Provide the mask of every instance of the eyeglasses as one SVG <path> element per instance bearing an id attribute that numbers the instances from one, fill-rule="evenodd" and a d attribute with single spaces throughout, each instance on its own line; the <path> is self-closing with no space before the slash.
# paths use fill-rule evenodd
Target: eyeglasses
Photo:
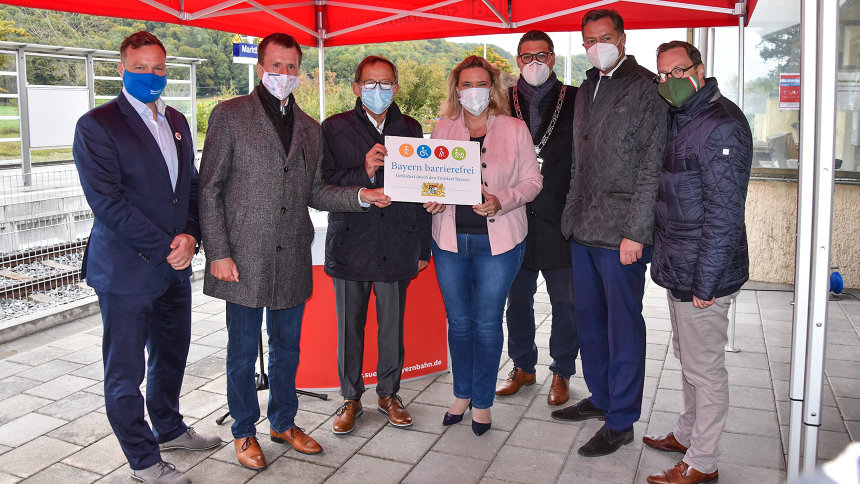
<path id="1" fill-rule="evenodd" d="M 368 90 L 375 89 L 377 85 L 383 90 L 391 90 L 396 83 L 396 82 L 384 80 L 382 81 L 364 80 L 361 84 L 363 88 Z"/>
<path id="2" fill-rule="evenodd" d="M 659 83 L 665 81 L 670 74 L 674 78 L 678 79 L 683 78 L 686 72 L 697 65 L 695 63 L 685 68 L 680 67 L 676 67 L 672 69 L 669 73 L 660 72 L 654 77 L 654 81 Z"/>
<path id="3" fill-rule="evenodd" d="M 553 53 L 551 52 L 540 52 L 536 53 L 525 53 L 518 56 L 521 61 L 525 64 L 529 64 L 535 59 L 539 62 L 544 63 L 548 60 Z"/>

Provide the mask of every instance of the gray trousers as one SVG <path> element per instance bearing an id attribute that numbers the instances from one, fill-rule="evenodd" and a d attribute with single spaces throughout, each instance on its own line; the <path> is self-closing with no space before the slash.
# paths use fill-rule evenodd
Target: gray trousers
<path id="1" fill-rule="evenodd" d="M 688 448 L 683 461 L 700 472 L 709 473 L 716 471 L 719 454 L 719 440 L 726 421 L 729 402 L 728 375 L 725 365 L 724 349 L 727 342 L 728 312 L 734 294 L 716 299 L 714 304 L 704 309 L 695 308 L 691 302 L 682 302 L 672 296 L 668 290 L 667 295 L 673 333 L 672 339 L 674 354 L 681 361 L 684 407 L 674 431 L 675 438 Z"/>
<path id="2" fill-rule="evenodd" d="M 364 339 L 368 305 L 371 290 L 375 292 L 378 330 L 377 393 L 382 398 L 398 392 L 404 359 L 403 325 L 407 287 L 410 281 L 406 280 L 388 282 L 350 281 L 333 277 L 336 306 L 338 339 L 337 351 L 340 392 L 344 399 L 360 399 L 365 389 L 362 374 L 364 350 Z"/>

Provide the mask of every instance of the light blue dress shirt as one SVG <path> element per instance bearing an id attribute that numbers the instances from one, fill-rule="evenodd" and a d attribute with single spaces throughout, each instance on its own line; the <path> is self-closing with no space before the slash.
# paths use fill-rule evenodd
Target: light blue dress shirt
<path id="1" fill-rule="evenodd" d="M 174 136 L 179 136 L 178 132 L 174 133 L 169 124 L 165 115 L 166 107 L 166 103 L 159 97 L 155 102 L 157 113 L 157 122 L 153 118 L 152 110 L 145 104 L 132 96 L 123 88 L 123 94 L 135 110 L 140 115 L 152 136 L 158 145 L 167 167 L 173 189 L 175 190 L 178 176 L 178 171 L 179 167 L 176 146 L 173 140 Z"/>

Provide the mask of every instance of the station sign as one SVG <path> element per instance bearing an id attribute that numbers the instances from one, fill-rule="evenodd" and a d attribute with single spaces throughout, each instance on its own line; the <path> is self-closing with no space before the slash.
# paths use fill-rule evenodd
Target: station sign
<path id="1" fill-rule="evenodd" d="M 232 48 L 233 46 L 233 63 L 257 64 L 257 54 L 258 44 L 252 43 L 241 42 L 241 38 L 236 34 L 233 38 Z"/>

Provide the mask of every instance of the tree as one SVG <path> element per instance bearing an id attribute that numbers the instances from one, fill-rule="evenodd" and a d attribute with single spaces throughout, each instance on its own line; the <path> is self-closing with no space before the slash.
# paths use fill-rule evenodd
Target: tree
<path id="1" fill-rule="evenodd" d="M 446 69 L 440 64 L 433 64 L 419 63 L 413 60 L 407 60 L 400 63 L 399 70 L 399 90 L 395 99 L 402 112 L 414 118 L 421 123 L 425 131 L 429 131 L 432 125 L 432 121 L 438 114 L 440 104 L 446 93 Z"/>
<path id="2" fill-rule="evenodd" d="M 514 74 L 514 69 L 515 63 L 499 54 L 498 54 L 493 46 L 488 45 L 486 49 L 486 60 L 495 67 L 499 69 L 500 71 Z M 482 45 L 479 45 L 466 52 L 466 56 L 476 55 L 483 57 L 484 55 L 484 49 Z"/>
<path id="3" fill-rule="evenodd" d="M 765 61 L 772 60 L 777 60 L 777 66 L 770 71 L 769 76 L 774 79 L 778 79 L 780 73 L 799 72 L 800 52 L 800 27 L 799 24 L 784 29 L 772 32 L 763 36 L 762 41 L 758 44 L 760 57 Z"/>

